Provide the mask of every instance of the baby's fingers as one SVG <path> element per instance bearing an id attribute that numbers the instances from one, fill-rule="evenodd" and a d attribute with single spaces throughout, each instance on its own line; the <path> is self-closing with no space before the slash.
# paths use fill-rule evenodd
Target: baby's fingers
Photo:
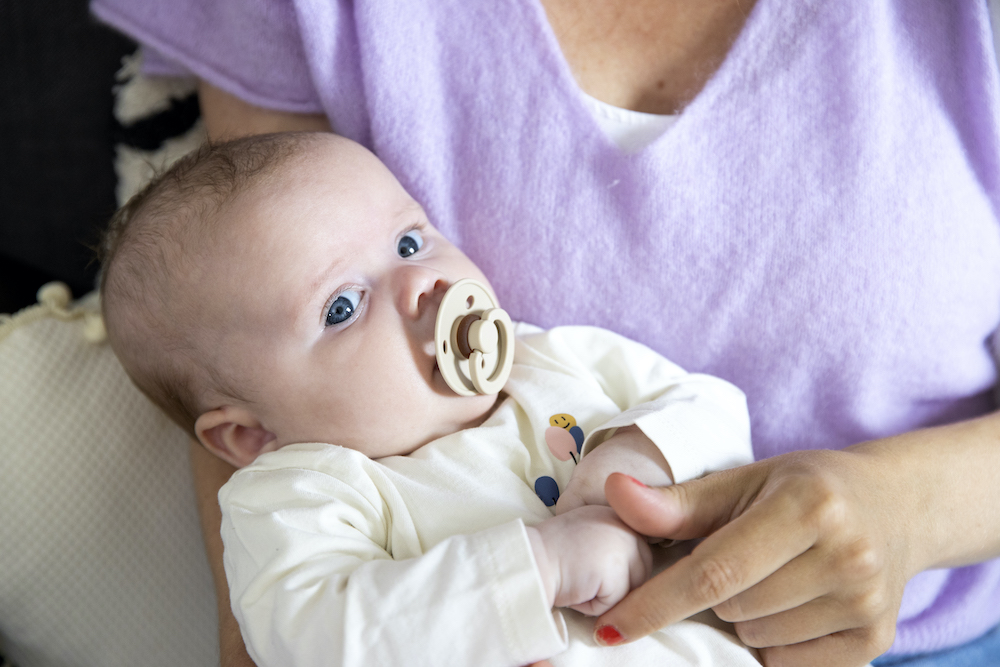
<path id="1" fill-rule="evenodd" d="M 567 490 L 560 495 L 555 506 L 555 511 L 557 515 L 573 510 L 588 504 L 582 496 L 571 488 L 567 488 Z"/>
<path id="2" fill-rule="evenodd" d="M 616 574 L 604 578 L 595 596 L 591 599 L 583 603 L 571 605 L 570 608 L 589 616 L 597 616 L 609 610 L 626 596 L 629 591 L 639 586 L 647 580 L 651 571 L 652 558 L 648 545 L 641 543 L 639 552 L 629 564 L 628 568 L 616 568 Z"/>
<path id="3" fill-rule="evenodd" d="M 558 499 L 555 509 L 557 514 L 563 514 L 571 510 L 587 505 L 608 506 L 604 491 L 606 472 L 603 476 L 586 473 L 595 473 L 595 466 L 585 467 L 585 463 L 581 462 L 580 466 Z"/>

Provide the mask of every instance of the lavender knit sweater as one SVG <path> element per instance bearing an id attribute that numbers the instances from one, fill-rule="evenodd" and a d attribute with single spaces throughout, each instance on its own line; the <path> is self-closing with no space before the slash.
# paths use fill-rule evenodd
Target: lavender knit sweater
<path id="1" fill-rule="evenodd" d="M 484 269 L 513 317 L 543 325 L 596 324 L 641 340 L 689 370 L 716 374 L 739 385 L 748 395 L 757 458 L 804 448 L 832 448 L 993 411 L 996 371 L 987 345 L 1000 320 L 1000 204 L 998 76 L 984 3 L 925 0 L 760 0 L 721 69 L 665 135 L 643 150 L 626 156 L 607 140 L 588 113 L 540 5 L 529 0 L 94 0 L 94 13 L 160 53 L 160 69 L 181 67 L 257 105 L 290 111 L 327 113 L 337 131 L 374 149 L 429 212 L 431 219 Z M 968 641 L 1000 621 L 1000 562 L 923 574 L 908 585 L 893 653 L 931 650 Z"/>

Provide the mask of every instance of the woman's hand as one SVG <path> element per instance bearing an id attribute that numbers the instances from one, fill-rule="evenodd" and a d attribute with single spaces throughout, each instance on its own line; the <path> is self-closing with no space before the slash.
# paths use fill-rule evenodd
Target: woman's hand
<path id="1" fill-rule="evenodd" d="M 711 607 L 722 619 L 734 622 L 738 635 L 748 645 L 759 648 L 767 666 L 862 665 L 890 647 L 905 583 L 922 569 L 965 564 L 997 555 L 1000 549 L 1000 493 L 991 472 L 1000 467 L 1000 420 L 994 415 L 969 422 L 919 431 L 838 451 L 806 451 L 787 454 L 668 488 L 647 488 L 620 474 L 608 478 L 606 496 L 624 522 L 642 534 L 680 539 L 706 537 L 692 553 L 632 593 L 596 622 L 598 640 L 608 644 L 632 639 Z"/>

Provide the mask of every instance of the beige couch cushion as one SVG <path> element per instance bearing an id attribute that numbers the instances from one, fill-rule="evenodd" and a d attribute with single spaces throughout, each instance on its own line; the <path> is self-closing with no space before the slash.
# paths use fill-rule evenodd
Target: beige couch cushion
<path id="1" fill-rule="evenodd" d="M 188 463 L 187 437 L 133 387 L 102 337 L 95 295 L 70 309 L 38 305 L 0 323 L 0 563 L 0 653 L 19 667 L 73 666 L 78 667 L 205 667 L 218 664 L 214 599 L 209 569 L 203 552 Z"/>

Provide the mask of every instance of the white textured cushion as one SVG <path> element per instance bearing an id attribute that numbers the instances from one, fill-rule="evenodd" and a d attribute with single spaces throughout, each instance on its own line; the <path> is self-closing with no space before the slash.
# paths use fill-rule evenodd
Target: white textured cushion
<path id="1" fill-rule="evenodd" d="M 0 651 L 18 667 L 72 666 L 77 667 L 198 667 L 218 664 L 214 594 L 200 534 L 188 462 L 187 437 L 133 387 L 106 343 L 86 340 L 100 330 L 94 295 L 70 310 L 40 305 L 0 324 L 0 561 Z"/>

